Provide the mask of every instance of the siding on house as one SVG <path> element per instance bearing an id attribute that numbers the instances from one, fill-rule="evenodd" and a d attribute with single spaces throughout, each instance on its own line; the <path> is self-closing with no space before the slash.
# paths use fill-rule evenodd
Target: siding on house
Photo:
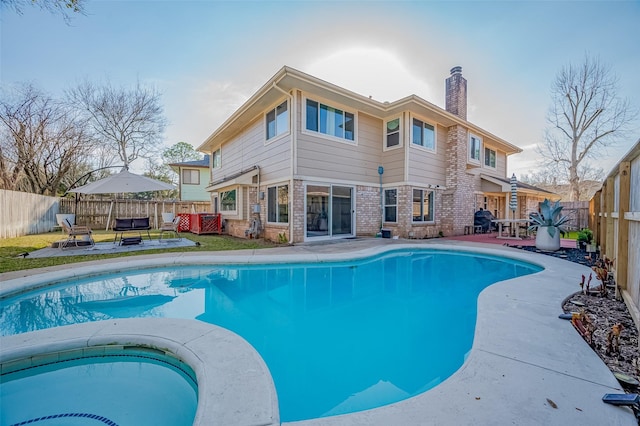
<path id="1" fill-rule="evenodd" d="M 197 168 L 200 176 L 200 180 L 199 184 L 186 184 L 182 181 L 180 188 L 180 196 L 181 200 L 190 201 L 210 201 L 210 195 L 205 189 L 209 183 L 209 169 Z M 181 169 L 194 169 L 196 168 L 186 167 Z"/>
<path id="2" fill-rule="evenodd" d="M 355 141 L 340 140 L 314 132 L 306 130 L 304 115 L 304 108 L 299 108 L 301 116 L 301 124 L 297 142 L 297 174 L 303 177 L 357 182 L 376 183 L 378 179 L 378 167 L 381 163 L 382 145 L 381 137 L 382 131 L 382 120 L 375 118 L 363 113 L 359 113 L 343 105 L 321 99 L 320 102 L 325 102 L 331 106 L 355 113 L 356 127 Z M 309 97 L 318 101 L 318 97 Z M 303 105 L 306 98 L 301 98 Z"/>
<path id="3" fill-rule="evenodd" d="M 354 212 L 353 223 L 354 235 L 372 235 L 380 229 L 382 218 L 379 166 L 383 166 L 382 187 L 397 189 L 397 221 L 383 223 L 397 235 L 421 238 L 462 233 L 464 226 L 472 224 L 477 197 L 488 184 L 480 174 L 505 178 L 508 154 L 519 152 L 518 148 L 468 122 L 461 114 L 457 116 L 413 95 L 388 104 L 367 98 L 285 66 L 262 87 L 198 148 L 208 153 L 221 147 L 221 167 L 213 170 L 210 189 L 213 193 L 238 187 L 238 216 L 227 216 L 229 233 L 241 237 L 253 219 L 259 219 L 264 227 L 263 236 L 297 242 L 310 238 L 332 236 L 316 225 L 311 230 L 307 225 L 309 215 L 317 212 L 306 211 L 306 186 L 317 182 L 331 190 L 331 185 L 353 187 Z M 306 129 L 306 103 L 307 99 L 353 114 L 355 119 L 354 141 L 344 140 Z M 277 184 L 288 186 L 288 219 L 285 223 L 267 221 L 268 187 Z M 289 131 L 266 142 L 266 113 L 288 99 Z M 412 144 L 412 121 L 414 117 L 435 127 L 435 151 Z M 425 196 L 432 190 L 433 219 L 429 219 L 416 209 L 413 193 L 414 188 L 425 189 Z M 386 122 L 396 118 L 400 119 L 400 145 L 386 149 Z M 468 162 L 468 140 L 470 132 L 482 139 L 480 163 Z M 484 146 L 496 151 L 496 168 L 484 166 Z M 260 205 L 260 213 L 256 213 L 252 207 L 256 203 Z M 242 170 L 251 173 L 237 179 Z M 456 67 L 456 78 L 460 77 L 461 68 Z M 504 189 L 495 184 L 491 189 Z"/>
<path id="4" fill-rule="evenodd" d="M 264 117 L 260 116 L 250 123 L 244 131 L 236 136 L 232 141 L 222 143 L 221 150 L 221 167 L 213 170 L 212 182 L 217 182 L 256 165 L 260 167 L 261 179 L 268 180 L 281 179 L 290 176 L 290 167 L 291 149 L 290 134 L 285 135 L 272 142 L 265 143 L 265 130 Z"/>

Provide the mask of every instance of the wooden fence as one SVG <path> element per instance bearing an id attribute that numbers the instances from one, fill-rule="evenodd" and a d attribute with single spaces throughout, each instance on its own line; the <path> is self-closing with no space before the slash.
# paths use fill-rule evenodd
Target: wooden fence
<path id="1" fill-rule="evenodd" d="M 567 225 L 570 229 L 577 230 L 583 229 L 589 227 L 589 201 L 578 201 L 576 202 L 560 202 L 560 205 L 563 206 L 562 215 L 567 215 L 570 219 Z"/>
<path id="2" fill-rule="evenodd" d="M 0 238 L 7 238 L 16 237 L 24 235 L 42 233 L 51 231 L 56 225 L 56 214 L 59 213 L 59 198 L 29 193 L 4 190 L 0 190 Z"/>
<path id="3" fill-rule="evenodd" d="M 162 223 L 162 213 L 191 213 L 212 212 L 210 202 L 193 202 L 169 200 L 146 201 L 140 200 L 77 200 L 70 198 L 64 198 L 45 196 L 29 193 L 4 190 L 0 190 L 0 238 L 9 238 L 32 234 L 51 232 L 58 226 L 55 214 L 76 214 L 75 223 L 86 225 L 96 229 L 106 229 L 112 226 L 114 217 L 149 217 L 151 225 L 156 228 Z"/>
<path id="4" fill-rule="evenodd" d="M 115 200 L 78 200 L 67 198 L 60 200 L 60 213 L 72 213 L 76 215 L 76 224 L 86 225 L 96 229 L 104 229 L 111 228 L 115 218 L 132 217 L 149 217 L 151 226 L 157 228 L 162 222 L 162 213 L 189 213 L 212 212 L 211 202 L 194 202 L 167 200 L 156 200 L 152 201 L 123 199 Z"/>
<path id="5" fill-rule="evenodd" d="M 636 144 L 609 174 L 601 188 L 590 201 L 590 227 L 594 232 L 595 241 L 599 244 L 601 253 L 611 259 L 615 259 L 614 268 L 615 280 L 636 323 L 640 329 L 640 173 L 640 139 Z"/>

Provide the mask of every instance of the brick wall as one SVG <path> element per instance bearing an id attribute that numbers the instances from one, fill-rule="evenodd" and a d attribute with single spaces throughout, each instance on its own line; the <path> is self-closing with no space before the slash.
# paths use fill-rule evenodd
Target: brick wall
<path id="1" fill-rule="evenodd" d="M 434 223 L 419 223 L 413 222 L 413 187 L 404 185 L 397 188 L 397 200 L 398 204 L 397 223 L 385 223 L 383 228 L 391 230 L 393 236 L 398 236 L 401 238 L 411 238 L 420 239 L 437 237 L 442 230 L 443 233 L 442 195 L 442 191 L 434 191 Z"/>
<path id="2" fill-rule="evenodd" d="M 446 172 L 445 180 L 447 188 L 443 202 L 443 214 L 445 218 L 442 226 L 447 230 L 444 235 L 463 235 L 464 225 L 471 225 L 473 221 L 476 189 L 480 187 L 479 177 L 467 172 L 467 130 L 459 125 L 448 128 L 446 152 Z"/>
<path id="3" fill-rule="evenodd" d="M 380 230 L 381 220 L 380 188 L 369 186 L 356 186 L 356 235 L 361 236 L 374 236 Z"/>

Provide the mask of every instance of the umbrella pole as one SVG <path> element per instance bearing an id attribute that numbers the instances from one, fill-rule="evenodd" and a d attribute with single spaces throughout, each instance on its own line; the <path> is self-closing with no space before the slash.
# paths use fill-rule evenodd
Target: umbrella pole
<path id="1" fill-rule="evenodd" d="M 109 210 L 108 217 L 106 224 L 105 231 L 108 231 L 109 229 L 109 225 L 111 217 L 113 205 L 114 201 L 112 199 Z"/>

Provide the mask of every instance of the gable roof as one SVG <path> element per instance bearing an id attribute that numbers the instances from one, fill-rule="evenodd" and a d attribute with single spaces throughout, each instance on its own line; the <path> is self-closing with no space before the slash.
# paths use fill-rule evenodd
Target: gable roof
<path id="1" fill-rule="evenodd" d="M 169 166 L 173 168 L 182 167 L 190 167 L 205 168 L 209 168 L 210 162 L 209 158 L 211 157 L 207 154 L 205 154 L 203 159 L 199 160 L 195 160 L 183 162 L 175 163 L 170 163 Z"/>
<path id="2" fill-rule="evenodd" d="M 295 89 L 329 98 L 343 104 L 376 117 L 383 118 L 408 109 L 430 117 L 434 117 L 438 123 L 447 127 L 457 124 L 467 127 L 477 134 L 491 139 L 498 148 L 505 151 L 507 155 L 522 152 L 520 148 L 453 114 L 415 95 L 411 95 L 393 102 L 382 102 L 361 95 L 290 67 L 284 66 L 236 111 L 197 148 L 201 152 L 210 152 L 243 130 L 245 126 L 281 98 L 284 94 L 289 95 L 291 91 Z"/>
<path id="3" fill-rule="evenodd" d="M 524 183 L 520 181 L 517 181 L 517 188 L 518 192 L 542 195 L 547 195 L 551 199 L 558 199 L 560 198 L 556 193 L 531 185 Z M 500 186 L 502 190 L 501 192 L 511 192 L 511 183 L 509 179 L 481 174 L 480 177 L 482 179 Z"/>

